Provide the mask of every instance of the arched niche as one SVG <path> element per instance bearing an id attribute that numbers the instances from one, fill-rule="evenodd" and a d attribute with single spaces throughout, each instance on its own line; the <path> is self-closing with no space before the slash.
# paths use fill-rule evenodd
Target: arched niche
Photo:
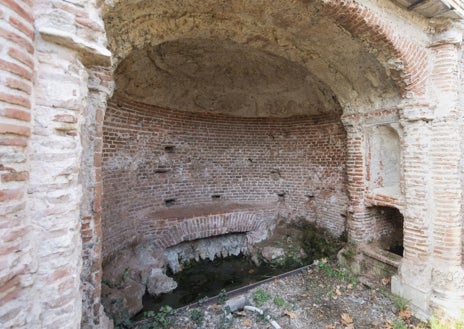
<path id="1" fill-rule="evenodd" d="M 367 185 L 369 192 L 373 194 L 389 196 L 398 199 L 401 197 L 401 146 L 398 124 L 383 124 L 373 126 L 368 128 L 367 164 Z"/>

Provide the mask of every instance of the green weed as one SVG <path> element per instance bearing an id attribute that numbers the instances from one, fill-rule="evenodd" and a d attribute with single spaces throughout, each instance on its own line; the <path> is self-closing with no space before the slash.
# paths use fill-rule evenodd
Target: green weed
<path id="1" fill-rule="evenodd" d="M 144 313 L 144 316 L 152 321 L 148 326 L 148 328 L 153 329 L 161 328 L 166 329 L 170 327 L 172 323 L 169 317 L 169 315 L 173 314 L 174 312 L 173 308 L 167 305 L 165 305 L 160 308 L 158 312 L 153 311 L 149 311 Z"/>
<path id="2" fill-rule="evenodd" d="M 225 289 L 222 289 L 219 294 L 218 297 L 218 303 L 221 305 L 225 304 L 228 298 L 228 297 L 227 293 Z"/>
<path id="3" fill-rule="evenodd" d="M 408 326 L 403 320 L 399 319 L 394 319 L 394 320 L 390 322 L 392 329 L 408 329 Z"/>
<path id="4" fill-rule="evenodd" d="M 390 297 L 391 299 L 394 303 L 399 312 L 406 310 L 409 307 L 410 301 L 400 296 L 396 295 L 391 295 Z"/>
<path id="5" fill-rule="evenodd" d="M 199 309 L 191 309 L 189 313 L 190 313 L 190 318 L 197 326 L 201 325 L 204 320 L 204 312 Z"/>
<path id="6" fill-rule="evenodd" d="M 288 308 L 290 305 L 286 300 L 281 297 L 278 296 L 273 299 L 274 304 L 278 307 L 284 307 Z"/>
<path id="7" fill-rule="evenodd" d="M 253 299 L 256 305 L 256 306 L 261 307 L 266 302 L 271 299 L 271 295 L 263 290 L 261 289 L 257 289 L 253 294 Z"/>
<path id="8" fill-rule="evenodd" d="M 433 329 L 464 329 L 464 311 L 463 311 L 458 319 L 453 319 L 440 316 L 436 315 L 433 315 L 430 320 L 430 328 Z"/>

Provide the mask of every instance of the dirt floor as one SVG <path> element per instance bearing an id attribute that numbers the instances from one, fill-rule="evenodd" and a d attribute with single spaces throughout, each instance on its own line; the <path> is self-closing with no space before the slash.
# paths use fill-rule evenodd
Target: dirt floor
<path id="1" fill-rule="evenodd" d="M 225 329 L 264 328 L 306 329 L 310 328 L 333 329 L 343 328 L 348 329 L 371 329 L 380 328 L 385 329 L 424 328 L 428 327 L 412 317 L 405 300 L 393 296 L 388 292 L 390 288 L 388 280 L 379 283 L 377 288 L 367 287 L 334 263 L 323 260 L 315 263 L 312 267 L 291 276 L 266 283 L 227 301 L 228 297 L 225 293 L 213 304 L 205 303 L 178 311 L 166 309 L 150 314 L 147 319 L 134 325 L 138 329 L 159 328 L 189 329 L 204 328 Z M 262 315 L 255 310 L 251 309 L 247 306 L 253 306 L 262 311 Z"/>

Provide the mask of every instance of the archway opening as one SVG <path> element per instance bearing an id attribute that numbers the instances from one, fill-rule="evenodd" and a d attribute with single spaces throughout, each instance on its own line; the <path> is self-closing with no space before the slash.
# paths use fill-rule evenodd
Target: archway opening
<path id="1" fill-rule="evenodd" d="M 404 217 L 398 209 L 391 207 L 374 207 L 375 229 L 374 229 L 376 237 L 374 244 L 384 250 L 390 252 L 399 256 L 403 256 L 403 229 Z"/>
<path id="2" fill-rule="evenodd" d="M 285 3 L 270 7 L 265 4 L 245 3 L 225 9 L 220 4 L 212 3 L 180 9 L 160 1 L 119 4 L 105 17 L 111 47 L 115 53 L 116 65 L 115 73 L 116 91 L 105 114 L 103 173 L 104 192 L 103 207 L 103 254 L 106 262 L 112 260 L 119 251 L 154 240 L 158 247 L 165 248 L 177 242 L 237 231 L 236 227 L 224 233 L 224 220 L 229 212 L 240 213 L 244 208 L 253 214 L 267 208 L 273 211 L 260 222 L 267 228 L 272 228 L 278 215 L 288 221 L 301 220 L 316 222 L 336 235 L 344 233 L 348 201 L 346 181 L 346 134 L 340 119 L 343 111 L 345 115 L 355 115 L 393 108 L 401 97 L 393 78 L 398 70 L 385 64 L 385 57 L 366 48 L 365 40 L 354 37 L 332 18 L 321 13 L 321 4 L 301 2 L 290 8 Z M 214 229 L 202 230 L 200 223 L 211 216 L 216 223 Z M 181 231 L 187 226 L 180 223 L 189 223 L 199 234 Z M 260 231 L 256 241 L 267 235 Z"/>

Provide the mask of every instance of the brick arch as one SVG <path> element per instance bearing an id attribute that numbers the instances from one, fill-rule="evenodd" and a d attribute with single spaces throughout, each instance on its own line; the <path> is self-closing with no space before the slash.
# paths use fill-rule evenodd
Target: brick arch
<path id="1" fill-rule="evenodd" d="M 145 219 L 139 227 L 138 232 L 147 241 L 153 241 L 156 247 L 164 249 L 186 241 L 190 241 L 205 238 L 233 233 L 246 233 L 250 244 L 259 242 L 266 237 L 269 229 L 275 224 L 277 216 L 277 208 L 271 206 L 266 209 L 261 207 L 257 209 L 238 209 L 228 212 L 213 214 L 200 215 L 193 217 L 181 219 L 176 219 L 175 224 L 171 225 L 160 231 L 155 228 L 154 219 Z"/>
<path id="2" fill-rule="evenodd" d="M 377 57 L 387 69 L 391 71 L 391 75 L 393 79 L 399 87 L 403 96 L 412 93 L 417 96 L 425 94 L 425 86 L 427 75 L 428 53 L 424 47 L 414 42 L 395 32 L 395 27 L 384 21 L 375 13 L 355 0 L 322 0 L 321 8 L 323 13 L 331 17 L 341 26 L 355 36 L 362 39 L 375 49 L 380 51 Z"/>

